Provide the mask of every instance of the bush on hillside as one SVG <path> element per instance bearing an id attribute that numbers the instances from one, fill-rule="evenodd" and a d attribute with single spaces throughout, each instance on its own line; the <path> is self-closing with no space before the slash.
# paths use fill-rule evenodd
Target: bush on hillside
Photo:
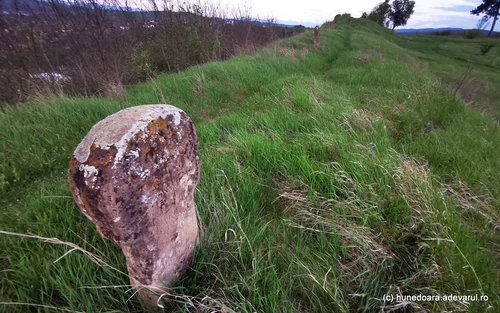
<path id="1" fill-rule="evenodd" d="M 377 23 L 378 17 L 378 15 L 376 11 L 372 11 L 372 13 L 371 11 L 367 18 L 370 20 L 372 20 L 372 21 Z"/>
<path id="2" fill-rule="evenodd" d="M 482 43 L 480 46 L 481 55 L 486 55 L 492 48 L 496 46 L 496 43 L 492 42 L 487 42 L 489 43 Z"/>
<path id="3" fill-rule="evenodd" d="M 346 13 L 342 14 L 337 14 L 333 20 L 332 21 L 328 21 L 322 24 L 320 28 L 327 29 L 334 29 L 338 27 L 340 26 L 338 25 L 344 25 L 353 23 L 356 20 L 349 13 Z"/>
<path id="4" fill-rule="evenodd" d="M 481 30 L 479 29 L 473 29 L 469 30 L 468 29 L 465 33 L 464 31 L 463 37 L 467 39 L 473 39 L 481 37 Z"/>
<path id="5" fill-rule="evenodd" d="M 292 27 L 292 29 L 294 33 L 294 34 L 298 34 L 306 31 L 306 27 L 303 25 L 296 25 Z"/>
<path id="6" fill-rule="evenodd" d="M 347 23 L 351 21 L 352 19 L 351 14 L 347 13 L 341 14 L 343 15 L 338 14 L 335 16 L 334 21 L 336 24 L 341 23 Z"/>
<path id="7" fill-rule="evenodd" d="M 430 34 L 437 36 L 450 36 L 452 35 L 452 31 L 450 30 L 440 30 L 433 32 Z"/>

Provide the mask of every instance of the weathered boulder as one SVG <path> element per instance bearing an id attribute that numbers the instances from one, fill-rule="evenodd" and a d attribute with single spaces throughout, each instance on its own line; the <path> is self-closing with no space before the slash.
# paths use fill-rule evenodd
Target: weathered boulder
<path id="1" fill-rule="evenodd" d="M 83 213 L 93 221 L 102 236 L 120 245 L 125 256 L 131 284 L 140 288 L 142 300 L 151 304 L 156 302 L 157 296 L 147 289 L 159 292 L 185 271 L 191 259 L 198 235 L 197 215 L 193 196 L 195 188 L 199 181 L 199 168 L 198 141 L 193 123 L 183 111 L 171 105 L 143 105 L 125 109 L 104 119 L 95 125 L 77 147 L 70 162 L 69 179 L 74 199 Z"/>

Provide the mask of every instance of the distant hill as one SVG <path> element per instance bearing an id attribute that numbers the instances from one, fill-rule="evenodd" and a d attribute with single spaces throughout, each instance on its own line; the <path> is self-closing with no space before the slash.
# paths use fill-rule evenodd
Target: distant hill
<path id="1" fill-rule="evenodd" d="M 395 32 L 402 35 L 408 34 L 423 33 L 433 33 L 431 32 L 450 30 L 453 32 L 462 32 L 465 30 L 462 28 L 451 28 L 447 27 L 449 28 L 428 28 L 416 29 L 412 28 L 408 29 L 396 29 Z"/>
<path id="2" fill-rule="evenodd" d="M 78 2 L 74 3 L 70 0 L 59 0 L 49 3 L 48 0 L 0 0 L 0 12 L 11 13 L 19 12 L 22 13 L 35 14 L 39 13 L 43 11 L 50 10 L 55 6 L 73 6 L 86 7 L 92 8 L 93 7 L 90 3 L 84 2 Z M 119 10 L 122 9 L 118 6 L 114 6 L 104 5 L 98 4 L 98 6 L 102 6 L 102 8 L 114 10 Z M 133 8 L 127 9 L 132 12 L 139 11 Z"/>
<path id="3" fill-rule="evenodd" d="M 423 34 L 431 34 L 438 31 L 451 31 L 453 34 L 458 35 L 470 30 L 471 29 L 455 28 L 447 27 L 445 28 L 428 28 L 416 29 L 412 28 L 408 29 L 396 29 L 395 32 L 400 35 L 404 36 L 408 35 Z M 500 32 L 493 32 L 491 36 L 496 37 L 500 36 Z M 485 36 L 489 33 L 489 30 L 482 30 L 482 35 Z"/>
<path id="4" fill-rule="evenodd" d="M 17 12 L 31 14 L 36 14 L 46 10 L 52 10 L 49 3 L 44 0 L 0 0 L 0 12 L 11 13 Z M 144 11 L 132 8 L 127 8 L 128 14 L 136 15 L 140 15 L 142 19 L 148 20 L 149 19 L 155 19 L 157 15 L 163 13 L 160 11 Z M 272 23 L 264 21 L 252 20 L 251 22 L 258 25 L 267 26 L 276 26 L 288 28 L 299 27 L 302 25 L 283 23 Z M 119 10 L 123 10 L 123 8 L 110 6 L 104 6 L 105 9 L 118 12 Z M 235 23 L 241 22 L 241 20 L 230 18 L 225 18 L 226 22 Z M 190 15 L 190 13 L 174 12 L 175 16 L 185 16 Z M 59 5 L 66 6 L 65 1 L 59 1 Z"/>
<path id="5" fill-rule="evenodd" d="M 48 4 L 44 1 L 30 0 L 4 0 L 0 1 L 0 11 L 7 12 L 21 12 L 25 13 L 27 12 L 38 11 L 41 5 L 46 5 Z"/>

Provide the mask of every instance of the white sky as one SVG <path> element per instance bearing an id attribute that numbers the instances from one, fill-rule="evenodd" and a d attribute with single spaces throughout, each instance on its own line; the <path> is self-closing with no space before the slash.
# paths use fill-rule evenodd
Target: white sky
<path id="1" fill-rule="evenodd" d="M 302 24 L 308 26 L 313 26 L 333 19 L 336 14 L 349 13 L 354 17 L 360 17 L 363 11 L 368 12 L 382 0 L 356 0 L 352 1 L 318 0 L 248 0 L 244 1 L 226 0 L 217 0 L 224 6 L 234 6 L 238 4 L 251 7 L 253 16 L 266 17 L 274 17 L 280 22 L 288 24 Z M 481 0 L 416 0 L 415 13 L 404 28 L 421 28 L 450 27 L 473 28 L 475 27 L 480 17 L 472 15 L 468 12 L 481 3 Z"/>

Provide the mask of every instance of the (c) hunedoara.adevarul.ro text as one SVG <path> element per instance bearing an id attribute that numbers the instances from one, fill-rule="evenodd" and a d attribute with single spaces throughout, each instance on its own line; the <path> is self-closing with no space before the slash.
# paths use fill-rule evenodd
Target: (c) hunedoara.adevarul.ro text
<path id="1" fill-rule="evenodd" d="M 382 299 L 385 302 L 404 302 L 413 301 L 411 302 L 420 301 L 451 301 L 465 302 L 488 301 L 489 296 L 485 295 L 477 295 L 479 294 L 471 295 L 424 295 L 420 294 L 416 295 L 399 295 L 385 294 Z"/>

